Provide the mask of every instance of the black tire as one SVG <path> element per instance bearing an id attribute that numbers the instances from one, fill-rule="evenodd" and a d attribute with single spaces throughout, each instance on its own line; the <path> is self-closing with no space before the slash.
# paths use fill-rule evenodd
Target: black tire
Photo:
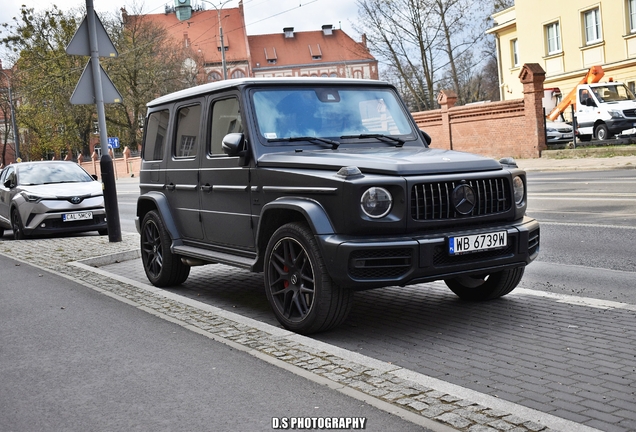
<path id="1" fill-rule="evenodd" d="M 98 234 L 102 236 L 107 235 L 108 233 L 108 229 L 100 229 L 99 231 L 98 229 Z"/>
<path id="2" fill-rule="evenodd" d="M 12 228 L 14 236 L 14 240 L 22 240 L 27 238 L 27 236 L 24 232 L 24 229 L 18 210 L 14 207 L 11 212 L 11 216 Z"/>
<path id="3" fill-rule="evenodd" d="M 501 271 L 487 275 L 471 276 L 462 276 L 457 278 L 445 280 L 446 285 L 459 297 L 464 300 L 475 301 L 492 300 L 503 296 L 509 293 L 515 289 L 519 283 L 524 273 L 525 267 L 518 267 L 513 269 Z"/>
<path id="4" fill-rule="evenodd" d="M 0 237 L 1 239 L 4 235 L 4 229 L 0 227 Z"/>
<path id="5" fill-rule="evenodd" d="M 580 135 L 576 137 L 582 142 L 587 142 L 591 141 L 592 137 L 591 135 Z"/>
<path id="6" fill-rule="evenodd" d="M 607 126 L 603 123 L 596 125 L 594 129 L 594 135 L 597 140 L 606 140 L 610 138 L 610 135 Z"/>
<path id="7" fill-rule="evenodd" d="M 178 285 L 186 281 L 189 275 L 190 267 L 182 262 L 180 257 L 174 254 L 170 251 L 171 239 L 165 227 L 161 218 L 156 211 L 150 211 L 144 216 L 141 227 L 141 257 L 145 272 L 149 281 L 154 285 L 158 287 L 162 287 Z"/>
<path id="8" fill-rule="evenodd" d="M 289 223 L 279 228 L 272 236 L 267 247 L 265 257 L 264 279 L 267 297 L 277 319 L 286 329 L 303 334 L 307 334 L 325 331 L 342 323 L 348 315 L 352 304 L 353 294 L 350 290 L 342 288 L 334 283 L 328 273 L 316 241 L 309 227 L 304 223 Z"/>

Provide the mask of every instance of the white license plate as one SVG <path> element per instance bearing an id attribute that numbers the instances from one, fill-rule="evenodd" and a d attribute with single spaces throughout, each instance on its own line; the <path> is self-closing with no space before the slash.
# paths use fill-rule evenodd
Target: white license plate
<path id="1" fill-rule="evenodd" d="M 564 139 L 568 138 L 572 138 L 573 136 L 573 134 L 571 133 L 566 133 L 568 134 L 563 134 L 562 137 Z"/>
<path id="2" fill-rule="evenodd" d="M 448 242 L 449 252 L 450 255 L 458 255 L 466 253 L 475 252 L 501 248 L 507 246 L 507 231 L 501 231 L 499 232 L 487 233 L 474 235 L 450 237 Z"/>
<path id="3" fill-rule="evenodd" d="M 91 219 L 93 218 L 93 214 L 89 211 L 90 212 L 83 212 L 73 213 L 63 214 L 61 219 L 65 222 L 81 220 L 86 220 Z"/>

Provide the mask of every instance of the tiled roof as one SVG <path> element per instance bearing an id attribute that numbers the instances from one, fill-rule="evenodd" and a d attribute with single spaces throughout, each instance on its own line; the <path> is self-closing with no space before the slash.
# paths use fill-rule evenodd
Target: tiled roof
<path id="1" fill-rule="evenodd" d="M 200 52 L 204 57 L 204 63 L 221 63 L 220 40 L 218 20 L 219 16 L 216 10 L 197 11 L 193 10 L 191 18 L 186 21 L 179 21 L 174 12 L 165 14 L 149 14 L 145 17 L 166 28 L 175 39 L 182 41 L 187 38 L 189 46 L 196 52 Z M 243 14 L 241 8 L 223 8 L 220 14 L 224 38 L 224 45 L 230 48 L 225 52 L 227 62 L 247 61 L 248 53 Z"/>
<path id="2" fill-rule="evenodd" d="M 251 55 L 251 68 L 261 68 L 271 66 L 267 61 L 275 58 L 277 66 L 308 65 L 324 63 L 339 63 L 358 60 L 371 61 L 375 60 L 363 44 L 355 41 L 342 30 L 333 29 L 331 35 L 325 35 L 322 30 L 315 31 L 295 32 L 292 38 L 286 38 L 284 33 L 269 34 L 248 36 Z"/>

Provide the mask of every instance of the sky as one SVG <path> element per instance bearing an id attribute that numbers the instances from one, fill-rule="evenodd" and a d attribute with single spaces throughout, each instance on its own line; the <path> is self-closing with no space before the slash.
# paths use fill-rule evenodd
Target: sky
<path id="1" fill-rule="evenodd" d="M 251 35 L 256 34 L 279 33 L 285 27 L 294 27 L 296 31 L 320 30 L 323 24 L 331 24 L 337 29 L 342 29 L 355 39 L 359 39 L 351 24 L 357 20 L 357 6 L 355 0 L 243 0 L 247 33 Z M 0 10 L 0 23 L 13 23 L 12 17 L 18 17 L 21 4 L 34 8 L 36 12 L 46 10 L 54 4 L 64 11 L 85 6 L 86 0 L 5 0 Z M 94 9 L 99 13 L 105 12 L 118 13 L 121 7 L 126 6 L 130 12 L 134 0 L 93 0 Z M 142 10 L 146 13 L 163 13 L 166 4 L 174 5 L 174 0 L 137 0 L 138 4 L 143 5 Z M 211 6 L 238 7 L 238 0 L 212 0 L 208 3 L 200 0 L 191 0 L 193 6 L 198 4 L 203 5 L 205 9 L 215 9 Z"/>

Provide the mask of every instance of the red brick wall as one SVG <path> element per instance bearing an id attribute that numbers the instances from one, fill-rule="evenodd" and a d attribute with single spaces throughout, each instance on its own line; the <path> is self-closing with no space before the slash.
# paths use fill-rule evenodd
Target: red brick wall
<path id="1" fill-rule="evenodd" d="M 127 177 L 139 177 L 141 161 L 140 157 L 131 157 L 129 158 L 117 158 L 113 159 L 114 169 L 116 178 Z M 95 174 L 101 179 L 100 159 L 96 158 L 92 160 L 80 162 L 80 165 L 90 174 Z"/>
<path id="2" fill-rule="evenodd" d="M 419 128 L 427 132 L 432 138 L 431 147 L 470 152 L 498 159 L 510 156 L 517 158 L 540 158 L 541 150 L 546 149 L 542 104 L 544 72 L 537 64 L 528 64 L 523 67 L 520 78 L 524 85 L 524 99 L 459 106 L 453 106 L 456 98 L 453 92 L 443 91 L 438 98 L 441 109 L 412 114 Z"/>

